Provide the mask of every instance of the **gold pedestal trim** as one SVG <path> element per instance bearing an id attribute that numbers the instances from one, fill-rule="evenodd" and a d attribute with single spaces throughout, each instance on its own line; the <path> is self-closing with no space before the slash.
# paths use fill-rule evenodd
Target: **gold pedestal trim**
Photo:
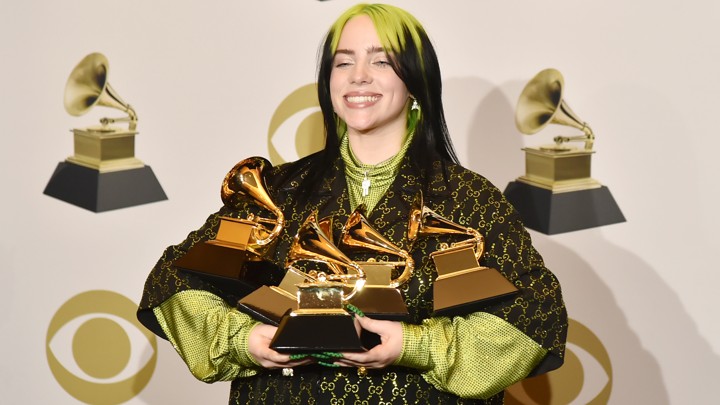
<path id="1" fill-rule="evenodd" d="M 591 156 L 595 151 L 580 149 L 572 149 L 554 150 L 550 148 L 524 148 L 526 159 L 526 174 L 518 178 L 518 181 L 537 187 L 549 190 L 555 193 L 567 192 L 597 188 L 603 185 L 591 177 Z"/>
<path id="2" fill-rule="evenodd" d="M 90 159 L 80 156 L 71 156 L 66 159 L 67 162 L 75 164 L 96 170 L 102 173 L 125 170 L 141 168 L 145 166 L 143 162 L 135 158 L 121 159 L 117 159 L 105 161 Z"/>
<path id="3" fill-rule="evenodd" d="M 113 127 L 100 126 L 81 129 L 73 129 L 74 139 L 74 155 L 66 159 L 68 162 L 103 172 L 108 172 L 141 168 L 145 166 L 143 162 L 134 157 L 134 142 L 137 131 L 126 130 Z"/>

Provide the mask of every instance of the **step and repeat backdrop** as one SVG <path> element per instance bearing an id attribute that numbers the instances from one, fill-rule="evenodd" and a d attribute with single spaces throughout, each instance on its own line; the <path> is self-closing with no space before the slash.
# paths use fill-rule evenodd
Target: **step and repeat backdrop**
<path id="1" fill-rule="evenodd" d="M 226 172 L 243 157 L 262 156 L 277 164 L 307 155 L 321 147 L 319 110 L 314 92 L 317 51 L 327 28 L 352 0 L 190 1 L 121 2 L 80 0 L 34 1 L 0 3 L 0 122 L 2 130 L 0 153 L 0 246 L 3 313 L 0 340 L 0 403 L 106 404 L 226 403 L 229 385 L 196 382 L 169 344 L 153 336 L 134 317 L 145 278 L 165 247 L 178 242 L 220 206 L 220 185 Z M 564 77 L 562 100 L 593 129 L 592 178 L 607 188 L 623 218 L 561 232 L 531 229 L 534 243 L 561 282 L 570 318 L 566 365 L 558 371 L 519 383 L 507 390 L 508 404 L 717 404 L 712 388 L 720 375 L 720 328 L 713 302 L 720 279 L 716 257 L 720 215 L 718 211 L 717 107 L 720 88 L 719 6 L 712 0 L 677 2 L 479 1 L 389 1 L 410 11 L 425 25 L 438 51 L 443 75 L 445 108 L 451 134 L 463 165 L 486 176 L 502 190 L 525 174 L 525 148 L 550 143 L 555 136 L 583 136 L 582 130 L 553 122 L 532 135 L 523 134 L 515 125 L 518 101 L 527 83 L 539 72 L 552 67 Z M 123 130 L 104 133 L 97 128 L 105 117 Z M 86 100 L 94 95 L 102 98 L 93 106 Z"/>

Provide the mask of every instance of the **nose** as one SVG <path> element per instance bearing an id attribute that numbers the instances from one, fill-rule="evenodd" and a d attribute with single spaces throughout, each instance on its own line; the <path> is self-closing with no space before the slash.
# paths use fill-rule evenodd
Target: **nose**
<path id="1" fill-rule="evenodd" d="M 351 77 L 351 82 L 354 84 L 366 84 L 372 82 L 372 77 L 369 70 L 368 66 L 362 63 L 358 63 L 354 65 L 353 71 Z"/>

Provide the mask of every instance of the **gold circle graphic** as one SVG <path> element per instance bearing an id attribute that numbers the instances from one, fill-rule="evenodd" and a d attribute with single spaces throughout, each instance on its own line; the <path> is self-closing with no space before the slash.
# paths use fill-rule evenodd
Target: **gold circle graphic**
<path id="1" fill-rule="evenodd" d="M 300 87 L 288 95 L 277 107 L 270 121 L 267 140 L 269 159 L 273 165 L 281 164 L 286 161 L 274 146 L 273 139 L 281 125 L 294 115 L 304 110 L 311 109 L 316 109 L 305 117 L 295 130 L 295 147 L 298 157 L 303 157 L 322 149 L 324 145 L 324 130 L 322 114 L 318 109 L 319 105 L 317 98 L 315 83 Z"/>
<path id="2" fill-rule="evenodd" d="M 73 355 L 79 367 L 90 376 L 100 379 L 108 379 L 120 373 L 127 365 L 130 358 L 130 340 L 122 327 L 112 320 L 105 318 L 95 318 L 87 321 L 78 328 L 73 338 L 72 347 Z"/>
<path id="3" fill-rule="evenodd" d="M 60 307 L 52 318 L 48 327 L 46 339 L 46 353 L 49 367 L 57 381 L 68 394 L 85 403 L 103 405 L 117 404 L 125 402 L 137 395 L 148 383 L 155 369 L 157 357 L 157 344 L 156 337 L 139 323 L 136 317 L 137 305 L 127 298 L 115 292 L 102 290 L 94 290 L 81 293 L 71 298 Z M 72 373 L 60 362 L 51 349 L 50 344 L 53 338 L 64 325 L 78 317 L 93 314 L 106 314 L 119 317 L 135 327 L 146 338 L 152 349 L 152 355 L 145 365 L 132 376 L 121 381 L 106 383 L 86 380 Z M 89 376 L 99 379 L 106 379 L 116 376 L 127 367 L 132 348 L 127 333 L 124 328 L 112 319 L 99 316 L 87 320 L 78 327 L 72 338 L 72 351 L 73 357 L 79 368 Z"/>

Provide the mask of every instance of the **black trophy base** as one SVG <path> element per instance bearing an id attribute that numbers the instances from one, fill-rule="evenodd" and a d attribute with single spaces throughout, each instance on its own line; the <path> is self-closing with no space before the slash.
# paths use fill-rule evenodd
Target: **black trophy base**
<path id="1" fill-rule="evenodd" d="M 272 349 L 282 353 L 316 353 L 329 351 L 333 352 L 356 351 L 366 351 L 355 327 L 353 316 L 347 314 L 342 315 L 330 314 L 311 314 L 292 315 L 288 312 L 282 319 L 270 345 Z"/>
<path id="2" fill-rule="evenodd" d="M 496 269 L 482 267 L 474 270 L 453 275 L 452 274 L 436 279 L 433 285 L 434 305 L 432 316 L 451 316 L 473 312 L 477 312 L 496 300 L 515 294 L 519 290 Z"/>
<path id="3" fill-rule="evenodd" d="M 197 243 L 182 256 L 173 262 L 173 266 L 182 271 L 189 273 L 206 281 L 233 297 L 245 297 L 259 287 L 247 274 L 248 253 L 244 250 L 231 248 L 221 244 L 216 244 L 211 241 Z"/>
<path id="4" fill-rule="evenodd" d="M 60 162 L 57 166 L 45 189 L 44 194 L 94 212 L 101 212 L 144 204 L 168 199 L 149 165 L 138 168 L 108 172 L 104 172 L 67 162 Z"/>
<path id="5" fill-rule="evenodd" d="M 625 222 L 625 218 L 619 208 L 608 188 L 604 186 L 598 188 L 558 193 L 518 181 L 514 181 L 509 183 L 504 192 L 505 196 L 520 213 L 526 227 L 548 235 L 568 232 L 602 226 L 616 223 Z"/>
<path id="6" fill-rule="evenodd" d="M 237 309 L 253 317 L 253 318 L 266 324 L 278 326 L 285 314 L 298 308 L 298 304 L 297 300 L 278 291 L 274 288 L 263 285 L 240 300 L 237 305 Z"/>
<path id="7" fill-rule="evenodd" d="M 410 318 L 409 312 L 400 292 L 396 288 L 386 287 L 365 286 L 360 292 L 356 293 L 349 303 L 355 306 L 362 311 L 364 315 L 374 319 L 400 321 L 408 321 Z"/>
<path id="8" fill-rule="evenodd" d="M 178 270 L 190 274 L 211 284 L 220 291 L 220 294 L 230 306 L 235 302 L 253 292 L 258 286 L 249 282 L 244 279 L 234 279 L 222 276 L 218 276 L 213 274 L 178 267 Z"/>
<path id="9" fill-rule="evenodd" d="M 182 269 L 217 277 L 238 280 L 243 279 L 245 275 L 245 264 L 250 256 L 246 250 L 232 248 L 221 244 L 214 244 L 212 240 L 195 244 L 187 253 L 174 261 L 172 265 Z"/>

